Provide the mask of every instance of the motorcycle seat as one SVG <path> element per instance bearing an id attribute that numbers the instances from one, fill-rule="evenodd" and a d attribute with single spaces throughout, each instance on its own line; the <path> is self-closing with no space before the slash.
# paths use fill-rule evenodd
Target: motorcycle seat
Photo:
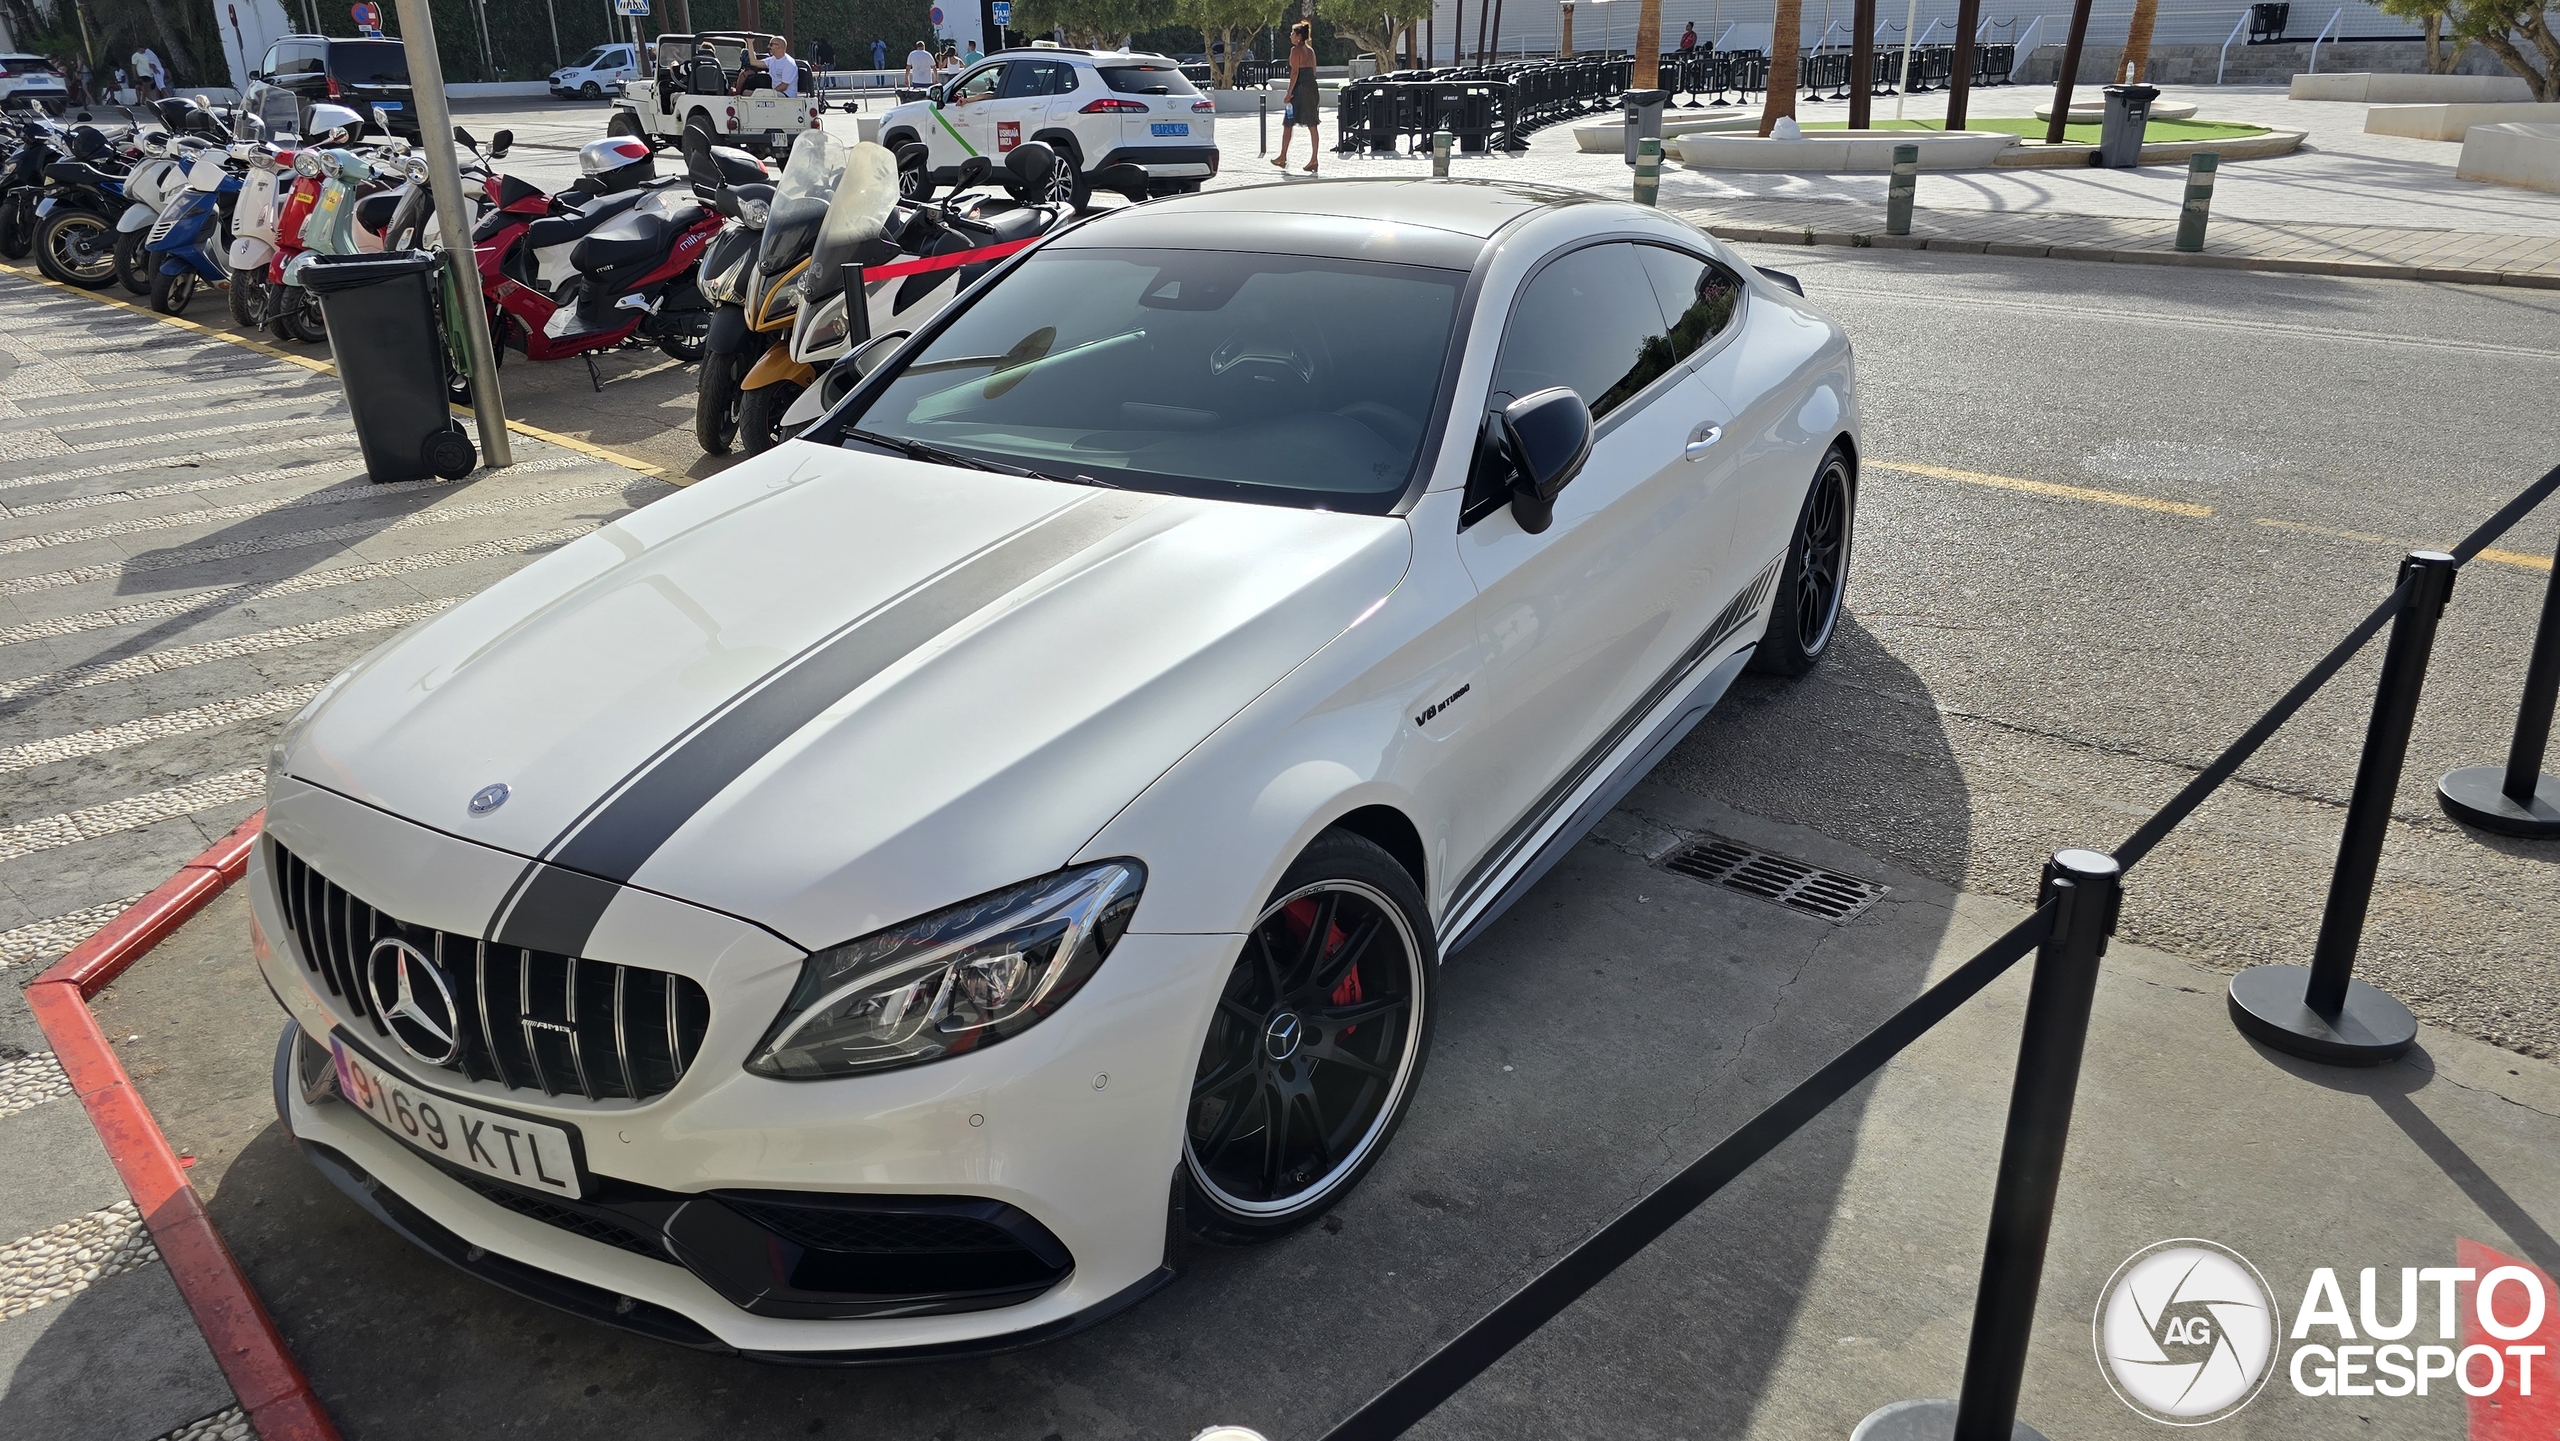
<path id="1" fill-rule="evenodd" d="M 653 257 L 664 252 L 673 226 L 659 214 L 641 211 L 617 215 L 581 240 L 571 255 L 571 266 L 583 274 L 595 275 Z"/>
<path id="2" fill-rule="evenodd" d="M 1002 211 L 976 220 L 978 224 L 993 230 L 992 236 L 961 229 L 961 233 L 967 237 L 972 248 L 1030 238 L 1041 233 L 1045 216 L 1041 211 L 1029 208 Z"/>
<path id="3" fill-rule="evenodd" d="M 584 238 L 607 221 L 630 210 L 643 192 L 633 192 L 596 198 L 586 208 L 564 215 L 546 217 L 532 221 L 526 229 L 525 244 L 538 251 Z"/>

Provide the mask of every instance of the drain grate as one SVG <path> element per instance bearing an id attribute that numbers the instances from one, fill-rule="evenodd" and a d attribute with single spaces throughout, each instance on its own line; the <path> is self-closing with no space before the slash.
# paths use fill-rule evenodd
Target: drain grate
<path id="1" fill-rule="evenodd" d="M 1662 864 L 1674 872 L 1777 903 L 1799 911 L 1839 923 L 1851 921 L 1886 893 L 1888 888 L 1711 836 L 1688 841 L 1663 857 Z"/>

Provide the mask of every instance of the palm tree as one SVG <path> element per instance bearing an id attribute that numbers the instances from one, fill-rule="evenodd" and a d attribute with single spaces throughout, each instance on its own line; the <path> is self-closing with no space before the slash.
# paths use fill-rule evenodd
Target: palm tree
<path id="1" fill-rule="evenodd" d="M 1759 134 L 1765 137 L 1770 134 L 1779 117 L 1794 117 L 1799 77 L 1802 17 L 1802 0 L 1776 0 L 1769 70 Z"/>
<path id="2" fill-rule="evenodd" d="M 1630 89 L 1657 89 L 1659 77 L 1658 63 L 1661 40 L 1661 0 L 1642 0 L 1633 44 L 1633 67 Z"/>
<path id="3" fill-rule="evenodd" d="M 2122 83 L 2137 84 L 2142 83 L 2157 14 L 2158 0 L 2137 0 L 2130 23 L 2128 37 L 2118 78 Z"/>

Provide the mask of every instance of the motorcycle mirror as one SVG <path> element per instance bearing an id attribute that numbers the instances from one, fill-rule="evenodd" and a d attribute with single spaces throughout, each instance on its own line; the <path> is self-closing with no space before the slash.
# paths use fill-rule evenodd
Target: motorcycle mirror
<path id="1" fill-rule="evenodd" d="M 456 126 L 453 132 L 454 141 L 470 148 L 477 152 L 480 148 L 471 133 L 463 127 Z"/>
<path id="2" fill-rule="evenodd" d="M 971 155 L 962 165 L 954 187 L 954 191 L 964 190 L 984 182 L 992 172 L 993 163 L 985 155 Z"/>
<path id="3" fill-rule="evenodd" d="M 513 144 L 514 136 L 511 129 L 501 129 L 494 134 L 492 144 L 488 152 L 489 158 L 494 159 L 504 158 Z"/>

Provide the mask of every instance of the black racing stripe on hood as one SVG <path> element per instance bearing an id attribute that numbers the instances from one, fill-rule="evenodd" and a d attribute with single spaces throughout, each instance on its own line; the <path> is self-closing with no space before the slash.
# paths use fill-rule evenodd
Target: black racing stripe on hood
<path id="1" fill-rule="evenodd" d="M 780 665 L 652 756 L 568 827 L 516 881 L 490 921 L 489 941 L 565 955 L 579 955 L 618 890 L 689 820 L 742 774 L 834 703 L 910 653 L 1018 587 L 1118 531 L 1162 501 L 1159 496 L 1111 495 L 1085 498 L 1008 535 L 879 605 Z"/>

